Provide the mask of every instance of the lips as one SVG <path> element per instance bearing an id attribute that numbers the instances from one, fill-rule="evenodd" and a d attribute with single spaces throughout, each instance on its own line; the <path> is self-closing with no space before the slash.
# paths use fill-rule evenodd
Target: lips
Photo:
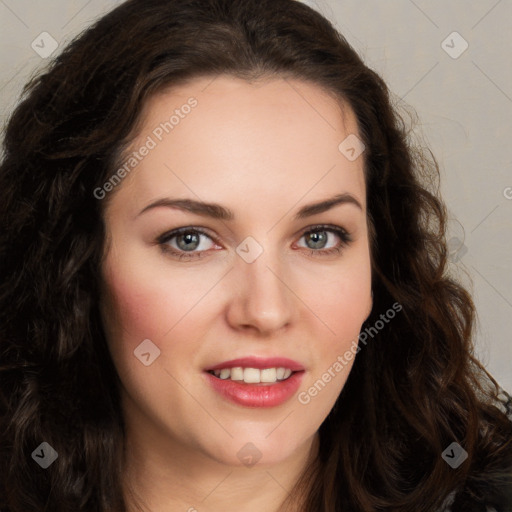
<path id="1" fill-rule="evenodd" d="M 274 407 L 282 404 L 287 401 L 297 392 L 305 373 L 305 369 L 303 365 L 289 358 L 277 357 L 266 358 L 254 356 L 225 361 L 204 369 L 204 374 L 208 383 L 215 392 L 225 399 L 236 405 L 255 408 L 260 407 Z M 220 378 L 215 375 L 219 370 L 236 369 L 243 369 L 265 370 L 272 368 L 286 368 L 289 376 L 283 380 L 278 380 L 274 382 L 260 383 L 253 383 Z"/>

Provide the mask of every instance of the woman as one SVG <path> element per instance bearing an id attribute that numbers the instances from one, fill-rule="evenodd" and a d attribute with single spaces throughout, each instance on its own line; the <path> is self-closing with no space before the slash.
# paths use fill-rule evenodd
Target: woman
<path id="1" fill-rule="evenodd" d="M 512 510 L 512 425 L 497 384 L 472 354 L 474 307 L 468 292 L 446 275 L 445 210 L 434 185 L 438 166 L 409 143 L 405 125 L 391 106 L 386 86 L 324 18 L 306 6 L 292 0 L 128 0 L 71 43 L 45 73 L 31 81 L 6 130 L 4 159 L 0 169 L 2 286 L 0 291 L 2 399 L 1 509 L 10 512 L 33 510 L 70 511 L 280 510 L 301 511 L 459 511 Z"/>

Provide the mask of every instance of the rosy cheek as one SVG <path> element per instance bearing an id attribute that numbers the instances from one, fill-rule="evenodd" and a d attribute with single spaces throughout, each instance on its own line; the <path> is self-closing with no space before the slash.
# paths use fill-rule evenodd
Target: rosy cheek
<path id="1" fill-rule="evenodd" d="M 126 272 L 122 267 L 118 266 L 114 270 L 107 273 L 105 285 L 108 291 L 105 295 L 105 303 L 106 309 L 105 320 L 113 337 L 112 342 L 121 342 L 124 344 L 136 345 L 146 338 L 156 337 L 162 322 L 161 313 L 158 308 L 158 299 L 155 295 L 154 290 L 148 283 L 138 279 L 130 272 Z"/>

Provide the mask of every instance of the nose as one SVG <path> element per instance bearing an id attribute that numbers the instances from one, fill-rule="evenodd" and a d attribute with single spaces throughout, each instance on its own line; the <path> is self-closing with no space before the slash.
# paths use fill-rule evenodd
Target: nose
<path id="1" fill-rule="evenodd" d="M 247 331 L 251 330 L 260 335 L 267 336 L 280 330 L 292 323 L 294 317 L 297 313 L 297 300 L 293 292 L 293 285 L 290 281 L 290 273 L 285 271 L 277 256 L 274 257 L 265 250 L 254 262 L 248 263 L 241 258 L 237 258 L 234 271 L 230 273 L 231 285 L 234 291 L 231 298 L 227 315 L 228 321 L 234 329 Z"/>

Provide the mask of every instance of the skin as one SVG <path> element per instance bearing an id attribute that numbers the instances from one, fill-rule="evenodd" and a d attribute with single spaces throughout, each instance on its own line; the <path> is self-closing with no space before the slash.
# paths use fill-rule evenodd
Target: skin
<path id="1" fill-rule="evenodd" d="M 103 287 L 101 310 L 110 351 L 122 383 L 122 404 L 127 430 L 127 469 L 125 479 L 127 499 L 155 512 L 180 511 L 240 511 L 277 511 L 308 460 L 318 452 L 318 428 L 331 410 L 349 374 L 353 359 L 306 406 L 298 401 L 298 393 L 306 391 L 351 347 L 371 309 L 371 273 L 362 156 L 350 162 L 337 147 L 350 134 L 358 134 L 355 117 L 348 105 L 343 108 L 319 86 L 300 81 L 275 78 L 251 83 L 227 76 L 197 79 L 152 97 L 146 104 L 139 133 L 129 149 L 140 148 L 155 128 L 194 95 L 199 104 L 173 128 L 106 199 L 105 222 L 109 240 L 102 269 Z M 250 355 L 290 357 L 307 369 L 299 391 L 283 405 L 267 408 L 253 408 L 236 405 L 223 398 L 209 386 L 202 370 L 223 361 Z M 203 227 L 212 238 L 201 236 L 192 250 L 202 258 L 179 260 L 161 248 L 157 240 L 164 233 L 180 227 Z M 235 220 L 219 220 L 163 206 L 138 214 L 150 203 L 164 197 L 192 199 L 218 203 L 233 211 Z M 363 208 L 347 203 L 302 220 L 292 219 L 300 207 L 344 193 L 352 194 Z M 319 251 L 342 245 L 338 234 L 321 228 L 315 233 L 328 237 L 323 246 L 303 234 L 318 223 L 343 227 L 353 240 L 338 253 L 321 256 Z M 149 367 L 142 364 L 133 352 L 144 339 L 149 339 L 162 351 Z M 235 250 L 250 235 L 264 250 L 253 263 L 247 263 Z M 261 452 L 261 459 L 251 467 L 245 466 L 236 454 L 249 441 Z M 189 246 L 175 238 L 165 243 L 178 252 Z"/>

